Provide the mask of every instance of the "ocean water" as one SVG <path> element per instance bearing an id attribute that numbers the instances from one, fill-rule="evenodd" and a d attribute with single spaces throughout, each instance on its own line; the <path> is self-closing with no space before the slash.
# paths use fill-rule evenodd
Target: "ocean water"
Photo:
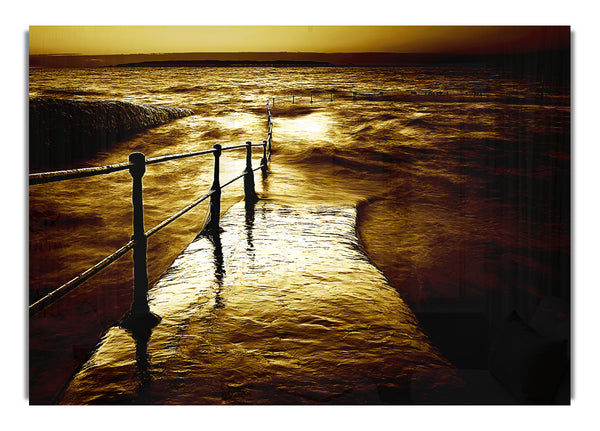
<path id="1" fill-rule="evenodd" d="M 356 209 L 356 228 L 362 249 L 414 312 L 451 307 L 484 311 L 492 326 L 512 307 L 529 315 L 539 298 L 550 295 L 569 299 L 570 288 L 570 89 L 545 78 L 543 74 L 516 74 L 506 70 L 473 66 L 445 67 L 367 68 L 163 68 L 30 69 L 29 96 L 85 100 L 114 100 L 191 109 L 194 114 L 137 134 L 77 166 L 95 166 L 124 162 L 132 151 L 143 151 L 147 157 L 211 148 L 213 144 L 235 145 L 266 140 L 266 101 L 270 100 L 274 123 L 271 174 L 266 181 L 257 181 L 258 194 L 286 206 L 306 205 Z M 37 298 L 80 273 L 128 241 L 131 234 L 130 175 L 126 172 L 110 174 L 110 181 L 97 177 L 29 187 L 30 229 L 30 300 Z M 59 390 L 87 357 L 104 331 L 124 314 L 131 302 L 131 262 L 123 259 L 38 315 L 30 321 L 30 400 L 53 403 Z M 212 181 L 213 160 L 211 156 L 150 166 L 144 178 L 145 224 L 149 229 L 208 190 Z M 207 207 L 202 205 L 149 240 L 148 269 L 152 285 L 195 237 L 205 221 Z M 243 152 L 229 152 L 221 158 L 222 182 L 241 173 L 245 161 Z M 223 212 L 243 198 L 242 185 L 236 183 L 223 192 Z"/>

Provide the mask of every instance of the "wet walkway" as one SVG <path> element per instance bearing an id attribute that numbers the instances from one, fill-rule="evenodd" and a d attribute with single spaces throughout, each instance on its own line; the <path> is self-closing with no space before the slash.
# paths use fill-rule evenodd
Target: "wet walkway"
<path id="1" fill-rule="evenodd" d="M 414 372 L 450 366 L 420 330 L 413 314 L 378 269 L 372 265 L 361 250 L 355 231 L 355 207 L 282 206 L 267 199 L 247 208 L 242 203 L 236 204 L 221 219 L 222 234 L 214 237 L 200 236 L 177 258 L 149 293 L 150 310 L 163 318 L 148 334 L 133 334 L 118 326 L 111 327 L 99 342 L 91 357 L 74 377 L 63 393 L 61 404 L 372 404 L 408 402 L 410 379 Z"/>

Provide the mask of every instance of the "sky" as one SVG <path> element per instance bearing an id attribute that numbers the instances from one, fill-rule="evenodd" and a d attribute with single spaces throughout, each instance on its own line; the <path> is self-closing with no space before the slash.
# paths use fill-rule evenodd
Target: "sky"
<path id="1" fill-rule="evenodd" d="M 29 26 L 29 54 L 71 54 L 92 55 L 201 52 L 317 52 L 321 53 L 346 52 L 442 53 L 487 53 L 511 51 L 530 51 L 542 48 L 551 48 L 569 46 L 570 27 L 511 26 L 291 26 L 180 26 Z"/>

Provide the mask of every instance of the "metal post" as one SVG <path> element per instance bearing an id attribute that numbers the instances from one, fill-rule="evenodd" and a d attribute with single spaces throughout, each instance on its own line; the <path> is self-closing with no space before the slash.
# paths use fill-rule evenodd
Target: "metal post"
<path id="1" fill-rule="evenodd" d="M 294 105 L 294 100 L 295 96 L 292 96 L 292 102 Z"/>
<path id="2" fill-rule="evenodd" d="M 311 103 L 313 103 L 313 96 L 311 93 Z"/>
<path id="3" fill-rule="evenodd" d="M 267 156 L 267 152 L 266 147 L 267 149 L 267 141 L 263 139 L 263 157 L 261 161 L 262 170 L 262 174 L 263 178 L 267 176 L 268 174 L 268 165 L 267 167 L 268 161 Z"/>
<path id="4" fill-rule="evenodd" d="M 333 99 L 333 92 L 331 92 L 330 95 L 330 100 L 332 103 Z"/>
<path id="5" fill-rule="evenodd" d="M 145 154 L 137 152 L 129 155 L 130 166 L 129 171 L 133 180 L 132 193 L 133 215 L 133 234 L 132 239 L 134 240 L 133 253 L 134 289 L 132 306 L 124 320 L 125 326 L 131 327 L 148 326 L 154 326 L 160 319 L 159 317 L 150 312 L 147 299 L 148 282 L 147 265 L 147 238 L 144 227 L 143 200 L 143 195 L 142 178 L 145 172 Z"/>
<path id="6" fill-rule="evenodd" d="M 220 185 L 220 157 L 222 150 L 222 146 L 216 143 L 213 147 L 215 151 L 214 154 L 215 159 L 214 170 L 214 177 L 211 189 L 213 192 L 211 196 L 209 214 L 209 220 L 206 226 L 206 230 L 216 231 L 219 229 L 220 209 L 221 188 Z"/>
<path id="7" fill-rule="evenodd" d="M 246 203 L 250 203 L 255 202 L 258 198 L 255 191 L 254 174 L 252 167 L 252 145 L 251 141 L 247 141 L 246 144 L 247 153 L 246 158 L 246 168 L 244 178 L 244 187 L 245 197 Z"/>

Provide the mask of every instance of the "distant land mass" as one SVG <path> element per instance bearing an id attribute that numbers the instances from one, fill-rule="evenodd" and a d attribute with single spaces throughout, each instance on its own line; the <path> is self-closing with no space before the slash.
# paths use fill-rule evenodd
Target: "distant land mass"
<path id="1" fill-rule="evenodd" d="M 265 65 L 285 62 L 289 67 L 294 65 L 302 67 L 306 64 L 323 65 L 323 63 L 332 66 L 361 66 L 382 65 L 389 66 L 409 64 L 426 64 L 437 63 L 451 60 L 447 54 L 412 54 L 367 52 L 363 53 L 323 53 L 301 52 L 240 52 L 236 53 L 180 53 L 146 54 L 87 55 L 68 54 L 40 55 L 30 55 L 30 67 L 99 67 L 161 62 L 197 62 L 198 66 L 211 66 L 211 62 L 225 66 L 229 66 L 239 63 L 246 66 L 255 66 L 261 63 Z M 462 59 L 455 57 L 454 61 Z"/>
<path id="2" fill-rule="evenodd" d="M 520 61 L 553 58 L 566 55 L 566 60 L 570 58 L 569 51 L 553 51 L 527 53 L 476 54 L 420 53 L 399 53 L 377 52 L 347 53 L 284 52 L 192 53 L 132 54 L 98 55 L 59 54 L 45 55 L 29 55 L 30 67 L 102 67 L 136 63 L 159 62 L 220 62 L 243 63 L 254 66 L 259 63 L 287 62 L 292 66 L 295 62 L 304 63 L 329 63 L 336 66 L 371 66 L 375 65 L 388 66 L 440 64 L 447 63 L 496 63 L 504 61 Z"/>
<path id="3" fill-rule="evenodd" d="M 254 61 L 248 60 L 244 61 L 228 60 L 186 60 L 182 61 L 174 60 L 167 60 L 165 61 L 150 61 L 134 63 L 119 64 L 113 67 L 337 67 L 338 65 L 326 62 L 306 61 L 287 61 L 283 60 L 269 61 Z"/>

